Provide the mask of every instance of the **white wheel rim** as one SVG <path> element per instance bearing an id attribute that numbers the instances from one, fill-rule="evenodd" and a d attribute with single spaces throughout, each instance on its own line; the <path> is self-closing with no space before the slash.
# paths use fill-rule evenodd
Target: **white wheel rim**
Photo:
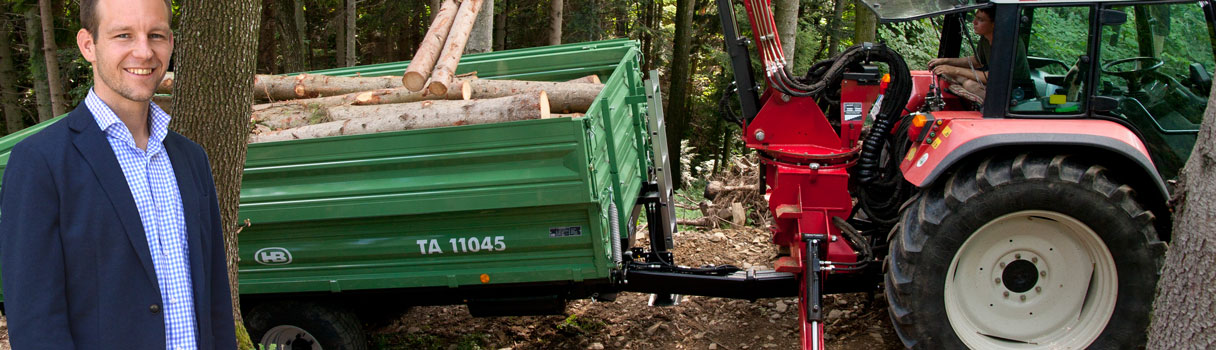
<path id="1" fill-rule="evenodd" d="M 302 328 L 290 325 L 282 325 L 271 328 L 261 339 L 262 349 L 269 350 L 323 350 L 316 338 Z M 305 344 L 300 344 L 302 340 Z"/>
<path id="2" fill-rule="evenodd" d="M 1032 210 L 1008 214 L 987 223 L 968 238 L 953 258 L 945 281 L 944 300 L 948 319 L 955 332 L 966 345 L 974 349 L 1085 349 L 1103 332 L 1114 311 L 1118 286 L 1116 266 L 1108 248 L 1094 231 L 1076 219 L 1056 212 Z"/>

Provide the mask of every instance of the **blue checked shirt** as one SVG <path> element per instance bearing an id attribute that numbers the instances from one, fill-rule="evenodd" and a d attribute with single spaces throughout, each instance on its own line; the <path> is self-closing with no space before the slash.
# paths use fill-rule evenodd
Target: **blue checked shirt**
<path id="1" fill-rule="evenodd" d="M 100 129 L 104 131 L 124 174 L 136 204 L 149 246 L 163 306 L 166 335 L 166 350 L 197 350 L 195 313 L 187 245 L 187 233 L 181 196 L 172 165 L 163 144 L 168 131 L 170 116 L 153 103 L 150 108 L 150 137 L 146 146 L 146 151 L 138 148 L 128 128 L 91 89 L 85 101 Z"/>

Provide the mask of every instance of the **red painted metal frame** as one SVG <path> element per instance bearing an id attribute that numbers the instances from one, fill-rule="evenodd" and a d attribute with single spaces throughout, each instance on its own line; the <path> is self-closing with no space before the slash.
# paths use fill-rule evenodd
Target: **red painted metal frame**
<path id="1" fill-rule="evenodd" d="M 777 260 L 776 271 L 800 274 L 804 282 L 800 284 L 800 311 L 802 349 L 823 350 L 823 324 L 806 319 L 808 305 L 805 274 L 809 267 L 804 265 L 806 244 L 802 239 L 802 234 L 822 234 L 828 237 L 819 255 L 824 262 L 856 263 L 858 255 L 831 222 L 832 217 L 848 218 L 852 210 L 848 168 L 854 164 L 859 149 L 858 142 L 863 121 L 843 123 L 844 137 L 838 133 L 812 98 L 786 96 L 772 88 L 772 71 L 765 70 L 769 87 L 761 97 L 762 106 L 756 117 L 746 126 L 743 138 L 747 146 L 760 152 L 765 171 L 767 189 L 765 195 L 774 219 L 772 243 L 789 248 L 791 255 Z M 769 0 L 743 0 L 766 67 L 771 67 L 782 56 L 769 54 L 773 49 L 780 53 L 780 41 L 774 31 L 763 30 L 757 26 L 775 27 L 771 14 Z M 841 102 L 851 99 L 862 100 L 867 108 L 878 94 L 875 86 L 858 87 L 855 82 L 846 82 Z M 826 281 L 832 273 L 830 266 L 826 266 L 819 281 Z M 770 37 L 761 37 L 762 31 L 775 33 Z"/>

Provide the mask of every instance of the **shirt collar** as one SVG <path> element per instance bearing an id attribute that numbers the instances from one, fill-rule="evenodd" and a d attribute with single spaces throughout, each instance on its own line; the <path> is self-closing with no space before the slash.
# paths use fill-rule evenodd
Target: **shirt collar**
<path id="1" fill-rule="evenodd" d="M 95 93 L 94 89 L 90 88 L 89 92 L 85 99 L 86 106 L 93 115 L 96 122 L 101 130 L 109 136 L 127 140 L 133 143 L 134 141 L 129 130 L 108 105 Z M 152 151 L 151 145 L 160 146 L 167 135 L 168 129 L 167 127 L 172 117 L 154 103 L 149 103 L 149 110 L 151 125 L 148 151 Z"/>

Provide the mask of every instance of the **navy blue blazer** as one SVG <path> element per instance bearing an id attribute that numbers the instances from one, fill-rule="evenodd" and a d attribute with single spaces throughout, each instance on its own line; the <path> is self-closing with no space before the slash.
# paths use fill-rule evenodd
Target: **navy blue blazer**
<path id="1" fill-rule="evenodd" d="M 113 150 L 83 102 L 69 116 L 18 143 L 13 149 L 0 186 L 0 269 L 10 340 L 15 349 L 166 349 L 162 303 L 148 245 L 134 200 Z M 213 181 L 206 154 L 200 146 L 171 130 L 164 141 L 180 189 L 187 228 L 190 270 L 194 294 L 199 349 L 236 349 L 234 327 L 221 222 Z"/>

